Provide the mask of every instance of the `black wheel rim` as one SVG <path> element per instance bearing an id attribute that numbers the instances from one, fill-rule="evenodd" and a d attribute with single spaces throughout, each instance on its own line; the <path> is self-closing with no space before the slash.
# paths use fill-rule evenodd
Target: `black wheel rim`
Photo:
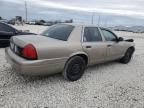
<path id="1" fill-rule="evenodd" d="M 74 76 L 80 74 L 81 70 L 82 70 L 82 66 L 81 65 L 77 63 L 78 64 L 75 64 L 71 67 L 70 72 L 71 75 Z"/>
<path id="2" fill-rule="evenodd" d="M 72 81 L 76 81 L 77 80 L 83 75 L 86 65 L 84 60 L 79 57 L 77 57 L 77 58 L 71 61 L 68 66 L 66 71 L 67 73 L 66 72 L 67 77 L 66 75 L 67 79 L 68 79 Z"/>

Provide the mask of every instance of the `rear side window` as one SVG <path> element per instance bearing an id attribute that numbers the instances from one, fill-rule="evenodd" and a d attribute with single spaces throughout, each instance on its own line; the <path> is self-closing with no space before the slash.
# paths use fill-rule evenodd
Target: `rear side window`
<path id="1" fill-rule="evenodd" d="M 84 41 L 87 42 L 95 42 L 102 41 L 102 38 L 99 31 L 97 27 L 85 27 L 84 32 Z"/>
<path id="2" fill-rule="evenodd" d="M 5 24 L 1 23 L 0 24 L 0 31 L 11 32 L 15 32 L 15 30 L 11 27 Z"/>
<path id="3" fill-rule="evenodd" d="M 63 24 L 58 24 L 53 26 L 52 26 L 48 29 L 44 31 L 41 35 L 52 38 L 60 40 L 67 41 L 68 38 L 71 32 L 73 31 L 74 27 L 75 26 Z"/>

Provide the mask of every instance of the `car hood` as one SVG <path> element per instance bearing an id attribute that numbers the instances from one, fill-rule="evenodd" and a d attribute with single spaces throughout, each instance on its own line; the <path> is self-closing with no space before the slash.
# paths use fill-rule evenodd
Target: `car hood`
<path id="1" fill-rule="evenodd" d="M 12 37 L 11 41 L 14 41 L 12 42 L 21 47 L 23 47 L 28 44 L 31 44 L 35 46 L 35 47 L 40 46 L 44 46 L 48 45 L 49 42 L 49 45 L 55 45 L 56 43 L 60 43 L 65 42 L 60 40 L 59 40 L 47 37 L 39 35 L 26 35 L 22 36 L 16 36 Z"/>

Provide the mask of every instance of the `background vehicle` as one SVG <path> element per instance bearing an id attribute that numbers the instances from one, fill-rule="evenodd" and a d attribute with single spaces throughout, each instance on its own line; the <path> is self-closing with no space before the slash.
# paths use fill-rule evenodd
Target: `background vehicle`
<path id="1" fill-rule="evenodd" d="M 45 26 L 52 26 L 53 24 L 53 22 L 47 22 L 42 24 Z"/>
<path id="2" fill-rule="evenodd" d="M 14 19 L 12 19 L 8 21 L 8 24 L 15 25 L 16 20 Z"/>
<path id="3" fill-rule="evenodd" d="M 41 20 L 37 20 L 36 23 L 36 25 L 42 25 L 47 21 Z"/>
<path id="4" fill-rule="evenodd" d="M 30 33 L 21 31 L 14 28 L 4 23 L 0 22 L 0 45 L 1 47 L 5 47 L 9 45 L 9 41 L 12 36 L 19 35 L 28 35 L 33 34 L 35 33 Z"/>
<path id="5" fill-rule="evenodd" d="M 36 21 L 31 21 L 27 24 L 34 25 L 36 24 Z"/>
<path id="6" fill-rule="evenodd" d="M 86 67 L 87 66 L 114 60 L 118 60 L 123 63 L 127 63 L 130 61 L 134 51 L 135 50 L 133 40 L 125 40 L 121 37 L 118 38 L 113 32 L 105 28 L 102 28 L 91 25 L 66 24 L 57 24 L 44 31 L 41 35 L 37 36 L 36 37 L 32 35 L 26 36 L 16 36 L 11 38 L 11 41 L 10 48 L 7 48 L 6 51 L 7 60 L 11 63 L 12 67 L 18 72 L 22 74 L 33 75 L 44 75 L 57 73 L 63 71 L 63 77 L 69 80 L 72 81 L 78 80 L 83 74 Z"/>
<path id="7" fill-rule="evenodd" d="M 9 20 L 4 19 L 0 20 L 0 22 L 5 23 L 6 23 L 7 25 L 8 21 Z"/>

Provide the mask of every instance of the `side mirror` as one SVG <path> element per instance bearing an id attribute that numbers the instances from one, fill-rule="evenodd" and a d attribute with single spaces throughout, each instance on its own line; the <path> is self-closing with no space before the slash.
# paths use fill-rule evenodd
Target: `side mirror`
<path id="1" fill-rule="evenodd" d="M 119 37 L 118 40 L 119 41 L 123 41 L 125 39 L 123 37 Z"/>

